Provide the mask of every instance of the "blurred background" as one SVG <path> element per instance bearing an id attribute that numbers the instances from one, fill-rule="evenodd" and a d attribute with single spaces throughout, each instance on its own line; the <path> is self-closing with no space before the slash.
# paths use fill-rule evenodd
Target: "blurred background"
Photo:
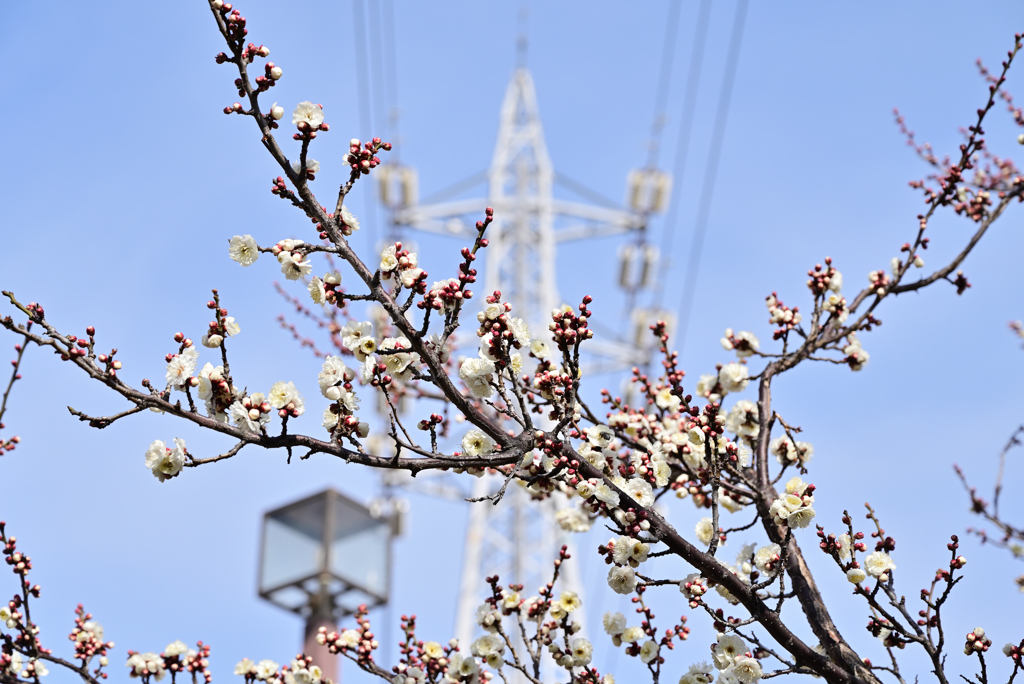
<path id="1" fill-rule="evenodd" d="M 319 137 L 311 154 L 323 167 L 312 186 L 325 201 L 348 174 L 340 161 L 350 138 L 379 136 L 396 144 L 389 157 L 416 169 L 422 199 L 489 168 L 503 95 L 517 63 L 531 70 L 551 160 L 557 173 L 612 204 L 626 205 L 627 174 L 652 162 L 677 180 L 666 212 L 650 218 L 648 240 L 660 250 L 665 268 L 636 302 L 671 310 L 688 330 L 680 358 L 691 382 L 733 357 L 718 344 L 725 327 L 752 331 L 773 350 L 763 298 L 775 290 L 788 305 L 808 306 L 805 271 L 830 254 L 852 293 L 914 236 L 923 201 L 906 183 L 927 173 L 892 121 L 894 106 L 939 154 L 953 153 L 988 93 L 973 61 L 996 68 L 1024 24 L 1018 3 L 907 2 L 889 6 L 714 2 L 704 25 L 698 2 L 418 3 L 384 0 L 291 3 L 239 2 L 252 42 L 266 44 L 285 75 L 265 100 L 292 109 L 299 100 L 321 102 L 332 131 Z M 207 325 L 209 290 L 216 287 L 243 331 L 231 341 L 232 371 L 251 390 L 267 391 L 276 380 L 294 380 L 307 399 L 308 413 L 293 427 L 319 437 L 318 360 L 274 320 L 289 307 L 272 289 L 281 272 L 269 256 L 242 270 L 227 257 L 227 239 L 248 232 L 265 246 L 287 237 L 316 239 L 306 219 L 268 192 L 276 170 L 251 120 L 221 114 L 236 98 L 233 67 L 213 63 L 224 46 L 204 1 L 184 3 L 20 3 L 4 7 L 0 38 L 4 76 L 0 285 L 45 306 L 49 320 L 69 334 L 95 325 L 99 347 L 118 347 L 126 382 L 161 377 L 177 330 L 198 339 Z M 238 457 L 158 483 L 143 465 L 150 442 L 182 437 L 198 458 L 230 448 L 230 441 L 149 412 L 97 432 L 67 414 L 67 404 L 93 415 L 116 413 L 126 404 L 38 349 L 29 349 L 4 423 L 23 443 L 0 461 L 0 516 L 33 560 L 44 597 L 32 606 L 45 643 L 62 655 L 78 601 L 96 615 L 117 645 L 109 670 L 122 679 L 124 649 L 159 652 L 172 640 L 211 642 L 214 674 L 227 678 L 240 658 L 290 660 L 300 647 L 301 622 L 255 597 L 261 513 L 329 486 L 366 503 L 382 493 L 378 474 L 321 455 L 286 466 L 285 454 L 247 449 Z M 872 360 L 860 374 L 830 365 L 803 367 L 775 381 L 775 407 L 816 449 L 807 480 L 818 485 L 817 522 L 838 533 L 843 508 L 858 517 L 869 500 L 896 541 L 897 587 L 912 603 L 947 559 L 949 534 L 961 534 L 967 576 L 944 611 L 952 673 L 974 671 L 957 646 L 961 634 L 982 625 L 997 645 L 1020 639 L 1018 561 L 963 534 L 975 521 L 951 465 L 959 462 L 982 491 L 991 488 L 1000 448 L 1024 416 L 1024 353 L 1006 323 L 1022 317 L 1020 207 L 1012 206 L 963 266 L 973 286 L 960 298 L 945 284 L 883 304 L 878 314 L 885 324 L 861 339 Z M 468 505 L 409 492 L 408 532 L 395 543 L 392 606 L 372 614 L 384 664 L 396 662 L 399 615 L 416 613 L 421 638 L 446 642 L 452 635 Z M 616 283 L 619 249 L 632 238 L 619 236 L 575 243 L 559 252 L 557 286 L 565 302 L 591 293 L 596 329 L 621 330 L 630 301 Z M 599 627 L 603 610 L 628 611 L 628 601 L 608 590 L 594 550 L 609 534 L 598 526 L 576 540 L 597 668 L 631 682 L 639 664 L 614 650 Z M 842 631 L 864 656 L 884 661 L 885 651 L 864 629 L 869 613 L 826 557 L 807 553 Z M 686 613 L 695 634 L 663 666 L 670 680 L 709 655 L 711 627 L 668 587 L 654 601 L 662 631 Z M 390 230 L 373 182 L 361 181 L 347 203 L 363 224 L 352 243 L 369 256 Z M 962 248 L 975 226 L 945 211 L 931 222 L 926 267 L 944 263 Z M 454 275 L 462 239 L 414 236 L 431 281 Z M 985 125 L 990 148 L 999 156 L 1017 155 L 1017 129 L 1000 105 Z M 1023 472 L 1018 453 L 1010 458 L 1002 509 L 1011 520 L 1024 521 L 1024 507 L 1013 491 Z M 702 515 L 689 501 L 670 501 L 671 516 L 685 535 Z M 602 385 L 619 392 L 623 375 L 608 374 L 584 384 L 593 403 Z M 927 664 L 908 653 L 905 673 L 926 674 Z M 730 539 L 725 558 L 760 537 Z M 690 569 L 667 563 L 657 572 L 682 578 Z M 695 53 L 701 57 L 699 81 L 688 99 Z M 1024 84 L 1018 68 L 1007 81 L 1011 93 Z M 345 681 L 370 680 L 346 664 Z M 290 124 L 277 137 L 291 151 Z M 1000 655 L 990 669 L 1010 671 Z M 580 199 L 562 185 L 555 196 Z M 13 356 L 14 335 L 0 341 Z M 800 542 L 813 551 L 812 530 Z"/>

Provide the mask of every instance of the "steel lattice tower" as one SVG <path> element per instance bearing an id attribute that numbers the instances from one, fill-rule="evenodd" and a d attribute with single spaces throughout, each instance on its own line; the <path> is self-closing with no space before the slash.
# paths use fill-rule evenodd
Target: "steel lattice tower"
<path id="1" fill-rule="evenodd" d="M 514 314 L 526 319 L 535 336 L 545 335 L 551 311 L 561 304 L 556 285 L 556 256 L 559 243 L 630 232 L 642 233 L 647 220 L 646 213 L 554 199 L 553 186 L 557 179 L 546 147 L 533 80 L 526 67 L 515 69 L 502 103 L 497 140 L 489 172 L 487 197 L 425 205 L 415 205 L 415 177 L 407 167 L 393 168 L 381 176 L 382 200 L 390 206 L 393 224 L 449 236 L 475 238 L 473 226 L 488 205 L 494 208 L 494 221 L 488 229 L 489 244 L 484 269 L 485 293 L 500 289 L 503 300 L 512 303 Z M 467 648 L 477 629 L 474 621 L 475 609 L 483 599 L 484 577 L 498 573 L 504 586 L 511 582 L 524 583 L 524 595 L 530 595 L 550 579 L 551 565 L 560 543 L 569 543 L 554 521 L 554 500 L 540 506 L 530 503 L 527 491 L 513 485 L 498 506 L 480 502 L 472 507 L 468 524 L 457 611 L 456 635 Z M 650 351 L 636 344 L 594 339 L 586 345 L 601 371 L 623 370 L 646 363 Z M 499 484 L 497 478 L 483 477 L 474 481 L 473 497 L 482 497 L 494 492 Z M 565 565 L 564 585 L 580 590 L 577 562 Z"/>

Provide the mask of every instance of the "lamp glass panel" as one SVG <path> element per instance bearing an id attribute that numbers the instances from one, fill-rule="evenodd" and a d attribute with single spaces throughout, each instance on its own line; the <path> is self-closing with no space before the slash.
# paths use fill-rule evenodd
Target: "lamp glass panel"
<path id="1" fill-rule="evenodd" d="M 382 597 L 386 597 L 388 574 L 388 552 L 390 541 L 390 527 L 387 522 L 376 519 L 369 515 L 365 509 L 345 500 L 335 500 L 334 536 L 330 551 L 330 572 L 354 586 Z"/>
<path id="2" fill-rule="evenodd" d="M 261 581 L 261 592 L 279 585 L 295 581 L 319 572 L 323 568 L 324 552 L 322 544 L 326 513 L 326 498 L 318 497 L 302 504 L 270 513 L 265 521 Z"/>
<path id="3" fill-rule="evenodd" d="M 271 600 L 278 605 L 291 610 L 297 610 L 306 605 L 309 601 L 309 596 L 302 590 L 294 586 L 288 586 L 276 591 L 270 595 Z"/>

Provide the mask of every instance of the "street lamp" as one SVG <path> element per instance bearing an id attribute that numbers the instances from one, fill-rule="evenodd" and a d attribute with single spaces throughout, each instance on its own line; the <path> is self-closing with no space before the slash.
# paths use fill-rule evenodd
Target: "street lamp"
<path id="1" fill-rule="evenodd" d="M 268 512 L 264 515 L 259 573 L 259 596 L 277 606 L 305 617 L 304 650 L 322 670 L 326 678 L 337 680 L 337 658 L 314 640 L 320 627 L 336 631 L 338 620 L 354 613 L 362 603 L 370 607 L 383 605 L 388 601 L 391 538 L 398 532 L 400 509 L 386 510 L 379 505 L 369 508 L 332 489 L 327 490 Z"/>

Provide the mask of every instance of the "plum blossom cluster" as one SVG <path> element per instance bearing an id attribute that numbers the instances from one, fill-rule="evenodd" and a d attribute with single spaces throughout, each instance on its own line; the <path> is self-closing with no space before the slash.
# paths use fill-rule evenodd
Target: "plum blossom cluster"
<path id="1" fill-rule="evenodd" d="M 300 653 L 290 663 L 283 666 L 267 658 L 256 663 L 247 658 L 237 663 L 234 669 L 234 674 L 243 677 L 246 684 L 251 684 L 255 682 L 265 682 L 269 684 L 318 684 L 329 681 L 324 679 L 322 669 L 313 663 L 313 659 Z"/>
<path id="2" fill-rule="evenodd" d="M 792 529 L 807 528 L 816 514 L 813 508 L 815 485 L 807 485 L 799 478 L 794 477 L 786 484 L 786 494 L 772 502 L 769 513 L 775 523 L 779 525 L 784 525 Z"/>
<path id="3" fill-rule="evenodd" d="M 131 679 L 139 678 L 143 684 L 162 681 L 169 673 L 175 679 L 180 674 L 189 676 L 194 682 L 201 679 L 208 684 L 213 680 L 209 668 L 210 647 L 198 641 L 197 649 L 192 649 L 178 639 L 167 646 L 162 653 L 147 652 L 143 653 L 128 651 L 127 665 Z"/>
<path id="4" fill-rule="evenodd" d="M 462 360 L 459 369 L 459 376 L 473 397 L 487 399 L 493 396 L 496 390 L 500 391 L 505 379 L 515 385 L 523 368 L 523 358 L 518 350 L 531 344 L 531 334 L 529 328 L 522 319 L 510 316 L 511 304 L 501 301 L 501 293 L 496 291 L 486 298 L 486 308 L 477 314 L 478 327 L 477 335 L 480 339 L 478 355 Z"/>
<path id="5" fill-rule="evenodd" d="M 382 279 L 387 280 L 393 278 L 406 289 L 423 294 L 426 290 L 426 279 L 428 274 L 422 269 L 417 266 L 418 260 L 416 253 L 404 249 L 401 242 L 397 242 L 382 250 L 379 269 Z"/>
<path id="6" fill-rule="evenodd" d="M 145 458 L 145 465 L 160 482 L 176 477 L 185 466 L 187 457 L 185 441 L 179 438 L 174 438 L 173 447 L 169 447 L 162 440 L 154 440 L 146 451 Z"/>
<path id="7" fill-rule="evenodd" d="M 356 377 L 356 372 L 346 366 L 342 359 L 336 356 L 327 356 L 318 377 L 318 382 L 322 395 L 333 402 L 324 410 L 322 424 L 336 440 L 353 434 L 364 437 L 369 433 L 369 426 L 355 415 L 359 408 L 359 399 L 353 390 L 352 382 Z"/>
<path id="8" fill-rule="evenodd" d="M 573 591 L 556 592 L 554 587 L 559 578 L 559 568 L 569 557 L 564 546 L 554 566 L 552 581 L 539 589 L 536 595 L 524 597 L 521 583 L 502 586 L 497 576 L 487 577 L 491 595 L 476 610 L 476 623 L 483 632 L 466 647 L 455 638 L 445 643 L 417 639 L 416 615 L 401 616 L 401 627 L 404 637 L 400 644 L 400 660 L 389 672 L 377 665 L 375 655 L 380 645 L 373 632 L 365 605 L 359 608 L 355 616 L 356 627 L 337 630 L 320 629 L 316 642 L 358 663 L 362 668 L 399 684 L 423 684 L 430 682 L 449 684 L 485 684 L 499 677 L 507 682 L 510 669 L 534 677 L 544 659 L 572 673 L 573 680 L 593 684 L 615 684 L 611 675 L 601 676 L 592 665 L 593 647 L 591 642 L 580 634 L 582 626 L 575 618 L 582 606 L 581 598 Z M 260 665 L 244 660 L 235 671 L 239 674 L 249 673 Z M 264 681 L 275 681 L 269 673 L 272 668 L 266 667 Z M 252 673 L 246 681 L 261 680 Z"/>
<path id="9" fill-rule="evenodd" d="M 271 249 L 271 253 L 275 255 L 281 267 L 282 274 L 289 280 L 298 280 L 308 276 L 312 270 L 312 262 L 308 260 L 302 247 L 305 243 L 301 240 L 291 239 L 286 239 L 278 242 Z"/>

